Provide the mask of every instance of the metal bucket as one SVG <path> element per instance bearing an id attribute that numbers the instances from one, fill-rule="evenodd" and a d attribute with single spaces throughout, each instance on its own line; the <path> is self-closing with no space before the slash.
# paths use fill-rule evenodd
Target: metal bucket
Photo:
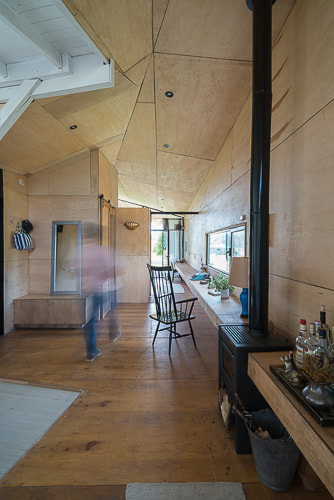
<path id="1" fill-rule="evenodd" d="M 286 491 L 290 488 L 295 475 L 300 455 L 299 450 L 273 411 L 268 409 L 251 412 L 252 420 L 252 428 L 256 429 L 259 427 L 269 432 L 271 438 L 265 439 L 258 437 L 248 426 L 248 431 L 257 474 L 261 482 L 268 488 L 274 491 L 281 492 Z"/>

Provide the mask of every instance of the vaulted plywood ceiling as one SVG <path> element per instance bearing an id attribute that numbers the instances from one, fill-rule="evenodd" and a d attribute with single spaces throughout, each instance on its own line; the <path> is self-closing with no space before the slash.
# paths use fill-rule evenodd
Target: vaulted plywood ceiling
<path id="1" fill-rule="evenodd" d="M 163 210 L 185 211 L 211 168 L 251 90 L 252 78 L 251 52 L 252 42 L 252 14 L 243 0 L 65 0 L 63 2 L 104 56 L 115 61 L 115 87 L 105 89 L 35 100 L 0 142 L 0 165 L 23 173 L 32 174 L 61 159 L 70 157 L 88 149 L 99 148 L 119 172 L 119 199 Z M 295 0 L 278 0 L 273 7 L 273 41 L 278 37 Z M 46 8 L 53 0 L 29 0 L 22 4 L 28 18 L 37 1 Z M 167 97 L 165 92 L 172 92 L 174 97 Z M 78 125 L 75 130 L 70 130 L 70 125 Z M 7 3 L 21 3 L 12 0 Z"/>

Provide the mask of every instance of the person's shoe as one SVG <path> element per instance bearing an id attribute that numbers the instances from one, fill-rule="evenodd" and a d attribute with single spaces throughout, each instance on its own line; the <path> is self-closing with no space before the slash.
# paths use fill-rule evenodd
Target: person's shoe
<path id="1" fill-rule="evenodd" d="M 101 353 L 99 349 L 98 348 L 94 354 L 88 354 L 86 361 L 88 362 L 92 362 L 95 358 L 99 356 Z"/>

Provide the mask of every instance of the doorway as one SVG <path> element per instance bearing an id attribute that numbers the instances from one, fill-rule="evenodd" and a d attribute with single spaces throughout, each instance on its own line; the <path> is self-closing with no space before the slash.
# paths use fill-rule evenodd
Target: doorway
<path id="1" fill-rule="evenodd" d="M 171 265 L 171 263 L 182 259 L 184 254 L 183 250 L 184 234 L 184 220 L 182 217 L 174 218 L 166 218 L 159 214 L 151 214 L 151 265 L 156 266 L 166 266 Z"/>
<path id="2" fill-rule="evenodd" d="M 4 234 L 3 213 L 4 209 L 3 204 L 3 171 L 1 168 L 0 173 L 0 278 L 1 282 L 0 295 L 0 335 L 4 335 Z"/>

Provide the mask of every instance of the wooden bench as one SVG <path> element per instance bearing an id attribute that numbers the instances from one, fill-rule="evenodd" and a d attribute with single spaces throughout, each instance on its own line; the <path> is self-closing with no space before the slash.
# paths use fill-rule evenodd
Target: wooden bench
<path id="1" fill-rule="evenodd" d="M 14 299 L 14 326 L 17 328 L 80 328 L 87 323 L 92 315 L 93 307 L 93 295 L 62 295 L 31 294 Z"/>

